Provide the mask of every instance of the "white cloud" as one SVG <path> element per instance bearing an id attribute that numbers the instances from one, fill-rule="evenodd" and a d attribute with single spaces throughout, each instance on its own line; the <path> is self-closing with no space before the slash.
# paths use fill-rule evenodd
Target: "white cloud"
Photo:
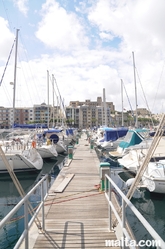
<path id="1" fill-rule="evenodd" d="M 18 7 L 19 11 L 25 15 L 26 16 L 28 11 L 28 7 L 27 6 L 28 0 L 14 0 L 15 5 Z"/>
<path id="2" fill-rule="evenodd" d="M 7 61 L 7 57 L 9 56 L 9 53 L 12 47 L 12 45 L 14 41 L 14 36 L 10 31 L 8 26 L 8 22 L 6 21 L 1 17 L 0 18 L 0 28 L 2 36 L 1 35 L 0 44 L 0 63 L 2 60 L 4 64 L 4 61 Z M 3 40 L 2 38 L 3 36 Z"/>
<path id="3" fill-rule="evenodd" d="M 42 54 L 38 55 L 33 51 L 35 59 L 28 62 L 22 60 L 18 74 L 17 100 L 22 99 L 21 105 L 31 106 L 47 100 L 47 87 L 46 70 L 55 75 L 60 90 L 61 96 L 65 99 L 65 103 L 68 104 L 70 100 L 83 100 L 87 99 L 96 100 L 97 97 L 103 95 L 103 88 L 105 88 L 107 101 L 112 101 L 116 107 L 117 110 L 121 110 L 121 78 L 126 88 L 129 101 L 124 91 L 124 105 L 126 109 L 130 109 L 129 102 L 130 100 L 133 109 L 135 109 L 135 93 L 132 56 L 132 51 L 135 51 L 135 61 L 138 74 L 136 78 L 137 84 L 137 98 L 139 107 L 146 107 L 141 84 L 145 93 L 149 106 L 153 112 L 162 112 L 162 106 L 164 106 L 165 78 L 165 64 L 164 66 L 165 48 L 164 44 L 165 36 L 163 23 L 165 18 L 163 12 L 165 5 L 164 0 L 159 0 L 159 4 L 154 0 L 117 0 L 111 1 L 107 0 L 89 1 L 94 4 L 88 9 L 84 1 L 75 8 L 78 12 L 69 11 L 54 0 L 48 0 L 42 7 L 41 21 L 38 24 L 30 20 L 37 28 L 36 35 L 39 40 L 42 41 Z M 7 59 L 14 35 L 9 31 L 7 22 L 0 18 L 0 27 L 4 32 L 3 40 L 0 41 L 0 51 L 1 59 Z M 8 84 L 13 77 L 13 65 L 11 65 L 6 76 L 4 83 Z M 33 77 L 26 74 L 29 64 L 35 76 L 35 84 Z M 7 99 L 3 100 L 2 87 L 0 90 L 1 97 L 1 103 L 6 103 Z M 0 69 L 1 74 L 4 68 L 4 60 Z M 12 92 L 11 85 L 7 92 L 11 92 L 12 99 Z M 115 48 L 115 40 L 120 41 Z M 37 9 L 36 15 L 41 10 Z M 85 19 L 88 12 L 88 20 Z M 102 46 L 106 41 L 106 47 Z M 110 46 L 114 42 L 113 47 Z"/>
<path id="4" fill-rule="evenodd" d="M 109 40 L 113 40 L 113 36 L 111 34 L 104 32 L 100 32 L 99 35 L 101 39 Z"/>
<path id="5" fill-rule="evenodd" d="M 49 0 L 43 5 L 42 10 L 42 20 L 39 24 L 38 30 L 36 33 L 37 38 L 41 40 L 43 43 L 49 47 L 66 51 L 71 51 L 75 49 L 79 49 L 82 46 L 86 46 L 88 43 L 88 39 L 85 35 L 85 32 L 83 26 L 82 26 L 80 21 L 77 16 L 73 13 L 67 13 L 67 12 L 64 8 L 60 7 L 58 3 L 52 0 Z"/>

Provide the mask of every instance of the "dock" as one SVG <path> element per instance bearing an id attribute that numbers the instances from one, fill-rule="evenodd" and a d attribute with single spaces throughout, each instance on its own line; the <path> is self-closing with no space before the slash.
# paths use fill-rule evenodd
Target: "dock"
<path id="1" fill-rule="evenodd" d="M 108 229 L 108 205 L 103 191 L 100 190 L 99 185 L 100 187 L 99 167 L 100 163 L 95 150 L 90 148 L 90 144 L 86 139 L 85 133 L 79 140 L 78 144 L 75 145 L 73 151 L 73 158 L 68 160 L 55 180 L 49 191 L 49 194 L 45 202 L 45 231 L 39 231 L 34 223 L 29 232 L 29 249 L 56 248 L 61 249 L 68 248 L 72 249 L 76 248 L 85 249 L 90 249 L 94 248 L 96 249 L 107 248 L 106 243 L 107 240 L 117 240 L 115 232 Z M 112 249 L 117 249 L 121 247 L 115 246 L 116 247 L 111 246 Z M 40 215 L 39 218 L 41 220 Z"/>

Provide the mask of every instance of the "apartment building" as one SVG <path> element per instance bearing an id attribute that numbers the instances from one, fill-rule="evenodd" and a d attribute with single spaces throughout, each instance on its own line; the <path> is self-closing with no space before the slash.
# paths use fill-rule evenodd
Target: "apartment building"
<path id="1" fill-rule="evenodd" d="M 16 107 L 13 116 L 13 108 L 6 108 L 1 106 L 0 109 L 0 129 L 2 129 L 7 128 L 5 129 L 11 128 L 13 124 L 26 124 L 34 122 L 39 123 L 48 123 L 48 118 L 52 125 L 54 119 L 54 124 L 59 124 L 64 117 L 64 115 L 60 109 L 60 107 L 58 106 L 53 107 L 44 103 L 43 103 L 39 105 L 35 105 L 32 107 L 24 108 L 20 108 Z"/>
<path id="2" fill-rule="evenodd" d="M 0 128 L 9 128 L 10 126 L 10 108 L 5 108 L 1 106 L 0 109 Z"/>
<path id="3" fill-rule="evenodd" d="M 14 115 L 13 114 L 13 108 L 10 108 L 0 107 L 0 128 L 7 128 L 5 129 L 11 128 L 14 123 L 20 124 L 24 124 L 30 121 L 31 120 L 33 120 L 33 113 L 32 109 L 28 108 L 15 108 Z"/>
<path id="4" fill-rule="evenodd" d="M 96 101 L 92 101 L 88 99 L 84 101 L 70 101 L 69 107 L 66 107 L 65 113 L 61 110 L 60 106 L 53 107 L 44 103 L 27 108 L 15 108 L 14 121 L 13 118 L 13 108 L 7 108 L 0 106 L 0 129 L 11 128 L 13 124 L 26 124 L 34 122 L 37 123 L 48 123 L 48 119 L 50 127 L 57 126 L 65 123 L 69 126 L 73 126 L 82 129 L 82 128 L 97 127 L 105 125 L 110 126 L 121 125 L 122 121 L 122 117 L 121 112 L 116 112 L 113 102 L 109 102 L 103 103 L 102 99 L 101 97 L 97 97 Z M 138 108 L 138 116 L 143 118 L 150 117 L 150 112 L 145 108 Z M 156 120 L 160 120 L 162 114 L 153 116 L 153 113 L 152 115 Z M 128 119 L 128 111 L 122 115 L 124 115 L 124 120 Z"/>
<path id="5" fill-rule="evenodd" d="M 106 125 L 110 126 L 111 124 L 111 112 L 115 113 L 115 107 L 112 102 L 106 102 L 104 105 L 101 97 L 97 97 L 97 101 L 92 101 L 88 99 L 84 101 L 70 101 L 70 103 L 68 107 L 66 107 L 66 121 L 69 125 L 73 125 L 76 127 L 81 128 L 85 128 L 97 126 Z"/>

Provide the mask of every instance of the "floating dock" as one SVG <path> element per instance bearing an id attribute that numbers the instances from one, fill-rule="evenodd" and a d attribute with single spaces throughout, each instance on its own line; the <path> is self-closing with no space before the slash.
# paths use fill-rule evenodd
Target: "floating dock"
<path id="1" fill-rule="evenodd" d="M 82 138 L 79 139 L 79 143 L 74 146 L 73 151 L 73 158 L 69 159 L 68 160 L 60 172 L 50 189 L 49 194 L 45 202 L 45 231 L 41 232 L 38 230 L 35 224 L 31 227 L 29 234 L 29 248 L 32 249 L 60 248 L 61 249 L 66 248 L 75 249 L 73 248 L 90 249 L 96 249 L 107 248 L 106 243 L 107 240 L 117 240 L 115 232 L 108 229 L 108 204 L 105 197 L 104 192 L 99 189 L 100 184 L 99 167 L 100 163 L 95 150 L 90 148 L 89 142 L 85 139 L 87 135 L 82 135 Z M 116 246 L 111 248 L 117 249 L 121 247 Z M 39 218 L 41 221 L 41 216 Z M 22 244 L 22 248 L 24 248 Z"/>

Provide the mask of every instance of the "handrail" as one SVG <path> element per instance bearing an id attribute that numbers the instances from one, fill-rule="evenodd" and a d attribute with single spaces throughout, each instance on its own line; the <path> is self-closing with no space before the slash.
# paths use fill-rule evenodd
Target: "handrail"
<path id="1" fill-rule="evenodd" d="M 122 229 L 123 235 L 127 240 L 128 241 L 130 241 L 131 240 L 129 235 L 125 228 L 125 210 L 126 204 L 132 211 L 136 216 L 142 224 L 147 230 L 155 241 L 159 242 L 159 246 L 158 244 L 156 248 L 159 249 L 165 248 L 165 242 L 158 234 L 148 222 L 141 214 L 127 197 L 123 193 L 120 189 L 110 177 L 106 174 L 105 175 L 105 196 L 108 202 L 109 206 L 109 228 L 111 231 L 112 227 L 112 214 L 111 209 L 112 209 Z M 115 208 L 111 200 L 111 195 L 112 189 L 111 185 L 113 185 L 113 186 L 122 199 L 122 207 L 121 205 L 122 213 L 122 217 L 121 219 Z M 134 249 L 136 249 L 136 246 L 132 245 L 130 245 L 129 248 Z M 122 245 L 123 247 L 121 248 L 126 248 Z"/>
<path id="2" fill-rule="evenodd" d="M 24 205 L 24 222 L 25 220 L 24 230 L 22 234 L 16 244 L 14 248 L 14 249 L 18 249 L 24 240 L 25 240 L 25 249 L 27 249 L 29 248 L 29 244 L 28 237 L 29 230 L 31 226 L 35 220 L 41 208 L 42 208 L 42 227 L 39 229 L 45 230 L 44 215 L 44 202 L 47 196 L 48 192 L 48 175 L 46 175 L 27 193 L 26 196 L 7 214 L 0 222 L 0 229 L 7 223 L 20 208 Z M 41 200 L 40 204 L 34 213 L 29 222 L 28 221 L 28 209 L 29 199 L 30 197 L 38 187 L 40 187 L 41 185 Z M 45 195 L 44 197 L 43 190 L 43 185 L 46 180 L 46 189 Z"/>

